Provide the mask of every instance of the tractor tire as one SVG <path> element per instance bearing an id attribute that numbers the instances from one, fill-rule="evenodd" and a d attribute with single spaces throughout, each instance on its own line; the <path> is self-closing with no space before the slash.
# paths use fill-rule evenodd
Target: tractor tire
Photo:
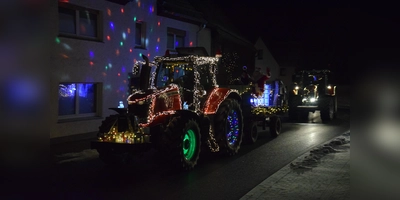
<path id="1" fill-rule="evenodd" d="M 276 137 L 281 133 L 282 127 L 282 123 L 280 117 L 276 116 L 271 116 L 270 119 L 269 123 L 270 133 L 272 137 Z"/>
<path id="2" fill-rule="evenodd" d="M 253 121 L 254 122 L 249 121 L 249 122 L 244 124 L 244 134 L 243 139 L 246 144 L 253 144 L 257 141 L 259 133 L 258 134 L 258 129 L 257 122 Z"/>
<path id="3" fill-rule="evenodd" d="M 320 110 L 320 115 L 321 119 L 323 122 L 327 122 L 333 119 L 334 119 L 335 115 L 335 105 L 334 98 L 332 97 L 325 97 L 323 101 Z"/>
<path id="4" fill-rule="evenodd" d="M 289 105 L 288 116 L 290 120 L 298 120 L 299 116 L 298 112 L 299 113 L 300 112 L 297 108 L 300 104 L 301 106 L 301 98 L 299 96 L 291 95 L 290 96 L 288 102 Z"/>
<path id="5" fill-rule="evenodd" d="M 201 149 L 201 134 L 200 129 L 198 123 L 194 120 L 186 118 L 182 116 L 177 116 L 172 118 L 168 125 L 162 140 L 162 150 L 164 154 L 166 159 L 176 170 L 181 171 L 190 170 L 194 168 L 198 161 Z"/>
<path id="6" fill-rule="evenodd" d="M 298 120 L 299 122 L 303 122 L 306 123 L 310 121 L 309 118 L 309 111 L 307 110 L 301 110 L 297 112 L 298 116 Z"/>
<path id="7" fill-rule="evenodd" d="M 118 152 L 113 149 L 107 149 L 101 148 L 103 149 L 97 149 L 98 154 L 99 152 L 99 157 L 103 162 L 104 163 L 108 165 L 116 165 L 129 164 L 132 158 L 130 154 L 126 152 Z M 99 131 L 98 136 L 100 136 L 105 133 L 108 133 L 113 125 L 118 120 L 119 116 L 118 114 L 114 115 L 111 115 L 105 118 L 102 122 L 99 128 Z"/>
<path id="8" fill-rule="evenodd" d="M 220 148 L 220 152 L 223 154 L 226 154 L 230 156 L 237 154 L 242 142 L 243 134 L 243 117 L 241 108 L 239 104 L 236 100 L 231 99 L 227 99 L 221 103 L 218 110 L 216 114 L 214 123 L 217 136 L 217 141 Z"/>

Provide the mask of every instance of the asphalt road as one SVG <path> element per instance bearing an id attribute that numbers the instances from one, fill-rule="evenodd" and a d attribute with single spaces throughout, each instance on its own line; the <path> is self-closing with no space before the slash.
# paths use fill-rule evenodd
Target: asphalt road
<path id="1" fill-rule="evenodd" d="M 318 113 L 310 114 L 308 123 L 283 123 L 283 132 L 276 138 L 270 137 L 268 130 L 261 132 L 258 141 L 251 145 L 243 145 L 238 155 L 231 157 L 224 157 L 218 154 L 202 155 L 201 160 L 193 171 L 180 173 L 173 172 L 162 163 L 155 152 L 151 151 L 136 158 L 134 163 L 116 168 L 106 166 L 95 156 L 88 157 L 83 159 L 59 164 L 54 164 L 51 171 L 51 194 L 54 199 L 176 199 L 239 199 L 257 185 L 277 171 L 307 151 L 337 136 L 350 129 L 350 111 L 341 110 L 337 119 L 326 124 L 321 123 Z"/>

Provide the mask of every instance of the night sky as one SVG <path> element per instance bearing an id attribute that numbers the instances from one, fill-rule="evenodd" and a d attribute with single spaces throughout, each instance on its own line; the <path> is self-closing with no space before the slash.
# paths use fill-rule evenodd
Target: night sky
<path id="1" fill-rule="evenodd" d="M 279 64 L 284 63 L 289 51 L 294 51 L 301 56 L 294 64 L 300 69 L 329 69 L 337 75 L 339 82 L 348 83 L 358 69 L 370 64 L 367 59 L 384 60 L 389 54 L 393 54 L 393 48 L 398 48 L 396 39 L 399 32 L 397 11 L 387 4 L 382 8 L 378 4 L 370 5 L 360 4 L 337 1 L 294 1 L 289 3 L 285 1 L 270 1 L 256 2 L 232 0 L 228 1 L 217 1 L 219 6 L 246 38 L 254 42 L 258 36 L 262 36 L 268 41 L 264 41 Z M 285 47 L 284 43 L 296 44 L 292 47 Z"/>

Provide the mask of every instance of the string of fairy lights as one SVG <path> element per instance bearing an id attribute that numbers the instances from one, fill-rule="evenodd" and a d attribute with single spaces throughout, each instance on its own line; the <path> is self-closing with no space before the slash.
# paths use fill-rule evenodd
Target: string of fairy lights
<path id="1" fill-rule="evenodd" d="M 237 61 L 239 57 L 237 53 L 235 52 L 231 53 L 224 53 L 221 60 L 225 70 L 227 76 L 226 83 L 230 84 L 234 81 L 233 74 L 235 70 L 238 66 Z"/>

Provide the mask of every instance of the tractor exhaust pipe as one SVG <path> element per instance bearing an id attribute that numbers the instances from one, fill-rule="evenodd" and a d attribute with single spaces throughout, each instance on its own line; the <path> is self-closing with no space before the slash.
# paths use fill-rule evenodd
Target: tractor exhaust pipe
<path id="1" fill-rule="evenodd" d="M 150 84 L 150 69 L 151 69 L 149 65 L 149 60 L 146 56 L 142 54 L 142 58 L 145 60 L 145 64 L 143 65 L 142 66 L 140 74 L 140 82 L 139 89 L 143 91 L 148 89 Z"/>

